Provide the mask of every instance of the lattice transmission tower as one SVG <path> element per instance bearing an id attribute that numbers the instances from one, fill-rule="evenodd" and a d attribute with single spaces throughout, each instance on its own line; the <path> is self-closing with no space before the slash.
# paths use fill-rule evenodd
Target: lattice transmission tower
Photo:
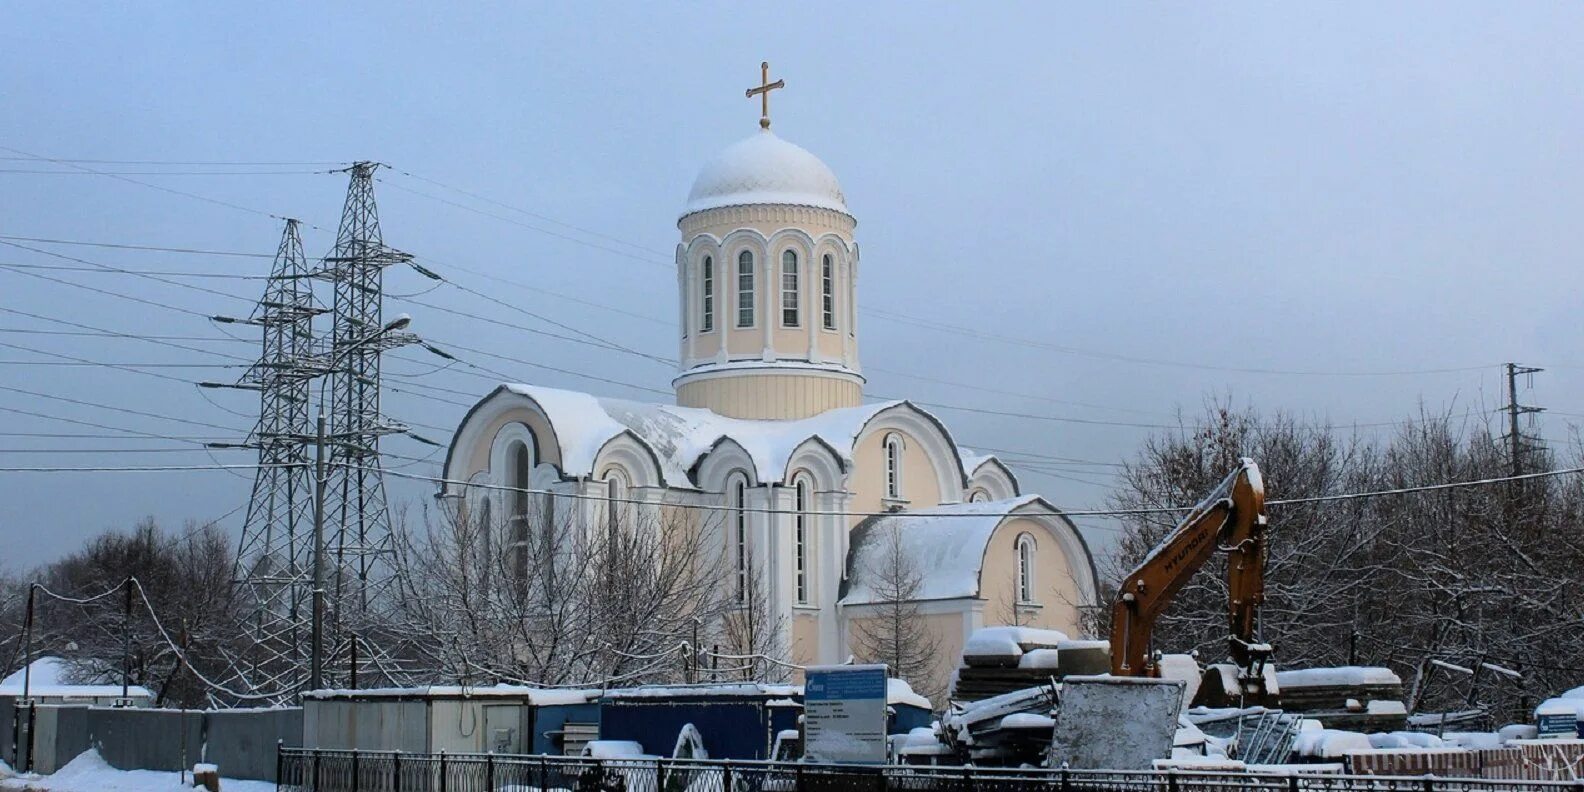
<path id="1" fill-rule="evenodd" d="M 403 332 L 405 317 L 386 324 L 383 315 L 383 273 L 388 266 L 411 263 L 412 256 L 384 245 L 373 191 L 373 175 L 379 164 L 359 161 L 346 170 L 351 177 L 334 248 L 314 276 L 333 285 L 331 344 L 322 356 L 330 393 L 329 470 L 324 505 L 330 617 L 328 624 L 331 647 L 345 642 L 347 628 L 355 630 L 382 611 L 394 572 L 395 545 L 381 468 L 379 444 L 384 435 L 406 432 L 408 428 L 383 416 L 380 407 L 382 351 L 417 342 L 417 336 Z M 356 638 L 366 643 L 375 637 L 363 633 Z"/>
<path id="2" fill-rule="evenodd" d="M 320 370 L 313 328 L 313 318 L 325 312 L 314 300 L 310 279 L 311 271 L 303 250 L 298 221 L 287 219 L 263 297 L 248 319 L 214 318 L 222 322 L 256 325 L 262 329 L 261 358 L 231 387 L 258 390 L 261 408 L 256 426 L 244 446 L 257 449 L 259 464 L 249 501 L 234 572 L 238 590 L 249 607 L 247 629 L 255 645 L 239 674 L 246 685 L 256 690 L 276 690 L 297 685 L 307 660 L 311 612 L 312 530 L 314 486 L 309 450 L 314 441 L 314 423 L 310 413 L 311 381 Z"/>

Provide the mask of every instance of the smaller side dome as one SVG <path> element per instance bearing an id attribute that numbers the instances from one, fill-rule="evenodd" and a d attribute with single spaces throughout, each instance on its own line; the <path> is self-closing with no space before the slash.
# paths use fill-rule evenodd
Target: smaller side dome
<path id="1" fill-rule="evenodd" d="M 757 204 L 777 204 L 816 207 L 849 214 L 842 191 L 835 175 L 827 165 L 805 149 L 783 140 L 768 130 L 761 131 L 726 148 L 703 166 L 692 187 L 683 215 L 729 206 Z"/>

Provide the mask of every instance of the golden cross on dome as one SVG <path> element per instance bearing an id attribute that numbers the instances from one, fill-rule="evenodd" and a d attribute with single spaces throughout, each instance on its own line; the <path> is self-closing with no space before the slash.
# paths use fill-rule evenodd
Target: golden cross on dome
<path id="1" fill-rule="evenodd" d="M 768 73 L 769 66 L 767 61 L 761 63 L 762 83 L 758 87 L 747 89 L 746 97 L 751 98 L 757 95 L 761 97 L 762 105 L 760 123 L 761 129 L 769 129 L 771 123 L 768 114 L 768 101 L 770 91 L 786 87 L 783 79 L 778 79 L 774 83 L 769 82 Z"/>

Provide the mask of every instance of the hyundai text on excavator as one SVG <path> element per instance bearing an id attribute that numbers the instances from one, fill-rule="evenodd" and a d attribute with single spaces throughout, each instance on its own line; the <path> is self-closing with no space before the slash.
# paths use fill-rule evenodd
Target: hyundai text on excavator
<path id="1" fill-rule="evenodd" d="M 1241 698 L 1249 704 L 1276 705 L 1274 691 L 1267 691 L 1265 666 L 1272 653 L 1271 645 L 1257 641 L 1258 609 L 1264 599 L 1264 571 L 1267 555 L 1267 520 L 1264 510 L 1265 494 L 1260 470 L 1253 460 L 1243 458 L 1239 467 L 1229 475 L 1175 527 L 1121 583 L 1115 603 L 1110 646 L 1113 676 L 1160 677 L 1160 670 L 1152 644 L 1152 633 L 1159 616 L 1182 588 L 1216 551 L 1227 552 L 1227 577 L 1230 659 L 1238 667 Z"/>

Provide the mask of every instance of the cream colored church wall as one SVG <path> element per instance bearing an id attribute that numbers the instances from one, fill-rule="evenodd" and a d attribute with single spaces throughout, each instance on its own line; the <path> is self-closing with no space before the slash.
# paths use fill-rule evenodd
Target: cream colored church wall
<path id="1" fill-rule="evenodd" d="M 499 431 L 510 423 L 520 423 L 528 427 L 535 439 L 536 447 L 533 451 L 535 463 L 548 463 L 560 466 L 561 460 L 554 434 L 549 424 L 542 415 L 526 407 L 509 409 L 487 424 L 480 435 L 481 441 L 472 447 L 466 462 L 467 478 L 489 468 L 491 447 Z"/>
<path id="2" fill-rule="evenodd" d="M 861 441 L 854 451 L 854 471 L 851 478 L 853 495 L 851 512 L 870 513 L 885 511 L 889 503 L 885 498 L 885 468 L 884 439 L 891 431 L 872 433 Z M 925 508 L 937 505 L 942 501 L 935 463 L 925 451 L 922 443 L 905 432 L 897 431 L 904 439 L 901 469 L 902 479 L 901 495 L 911 508 Z M 851 522 L 855 525 L 863 518 L 853 517 Z"/>
<path id="3" fill-rule="evenodd" d="M 819 646 L 818 631 L 819 623 L 817 614 L 797 610 L 793 615 L 792 622 L 790 654 L 794 663 L 801 665 L 813 664 L 817 661 Z"/>
<path id="4" fill-rule="evenodd" d="M 1073 637 L 1081 636 L 1079 606 L 1087 599 L 1079 596 L 1071 563 L 1048 530 L 1041 524 L 1025 518 L 1007 520 L 998 528 L 988 544 L 981 572 L 981 598 L 988 600 L 984 611 L 987 624 L 1012 624 L 1017 577 L 1016 544 L 1019 536 L 1026 533 L 1034 536 L 1036 545 L 1032 593 L 1037 607 L 1019 607 L 1016 620 L 1022 625 L 1059 630 Z"/>
<path id="5" fill-rule="evenodd" d="M 936 649 L 927 677 L 929 681 L 926 685 L 916 686 L 916 691 L 931 696 L 931 704 L 938 710 L 944 706 L 943 694 L 950 688 L 950 679 L 960 660 L 966 637 L 968 621 L 971 617 L 973 601 L 965 600 L 960 603 L 930 603 L 931 609 L 943 609 L 947 612 L 919 613 L 913 626 L 925 639 L 934 641 Z M 861 637 L 863 628 L 882 619 L 881 615 L 872 612 L 848 616 L 848 646 L 860 662 L 868 662 L 876 659 L 864 656 Z"/>
<path id="6" fill-rule="evenodd" d="M 729 417 L 772 419 L 793 419 L 807 417 L 837 407 L 858 406 L 861 402 L 861 386 L 853 381 L 815 375 L 763 375 L 722 377 L 695 380 L 681 384 L 677 389 L 677 404 L 690 407 L 707 407 Z"/>

